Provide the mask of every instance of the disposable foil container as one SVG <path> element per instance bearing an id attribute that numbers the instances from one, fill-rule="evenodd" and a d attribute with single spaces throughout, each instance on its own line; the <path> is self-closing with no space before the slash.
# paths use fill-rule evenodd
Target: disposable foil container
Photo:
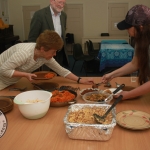
<path id="1" fill-rule="evenodd" d="M 68 122 L 68 117 L 69 113 L 73 111 L 77 111 L 87 106 L 92 108 L 93 107 L 103 108 L 107 110 L 111 105 L 105 104 L 73 104 L 75 105 L 70 105 L 66 114 L 64 118 L 64 121 L 66 133 L 67 133 L 69 138 L 74 139 L 91 140 L 93 140 L 106 141 L 110 139 L 112 135 L 114 127 L 116 126 L 116 108 L 112 109 L 112 121 L 111 123 L 106 125 L 102 124 L 88 124 L 72 123 Z"/>

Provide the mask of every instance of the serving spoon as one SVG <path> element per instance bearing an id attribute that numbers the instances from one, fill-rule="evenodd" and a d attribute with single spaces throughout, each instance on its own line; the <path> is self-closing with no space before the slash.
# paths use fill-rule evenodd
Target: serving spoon
<path id="1" fill-rule="evenodd" d="M 99 116 L 98 114 L 93 114 L 94 118 L 95 118 L 96 122 L 101 124 L 106 121 L 105 120 L 105 119 L 111 110 L 122 100 L 123 96 L 121 95 L 120 95 L 111 106 L 106 112 L 103 116 Z"/>
<path id="2" fill-rule="evenodd" d="M 116 88 L 117 89 L 113 91 L 112 94 L 110 94 L 106 99 L 105 97 L 104 101 L 107 102 L 109 98 L 115 94 L 124 87 L 125 87 L 125 84 L 121 84 L 120 86 Z"/>

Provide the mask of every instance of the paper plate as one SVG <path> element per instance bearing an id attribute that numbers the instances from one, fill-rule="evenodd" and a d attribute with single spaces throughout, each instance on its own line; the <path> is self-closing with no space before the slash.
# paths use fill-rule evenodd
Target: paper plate
<path id="1" fill-rule="evenodd" d="M 120 125 L 122 127 L 133 130 L 142 130 L 150 128 L 150 114 L 140 111 L 136 110 L 127 110 L 125 111 L 119 112 L 116 116 L 116 120 L 119 126 Z"/>
<path id="2" fill-rule="evenodd" d="M 41 71 L 39 72 L 35 72 L 33 73 L 37 75 L 37 77 L 33 77 L 33 79 L 38 80 L 47 80 L 51 79 L 56 76 L 57 76 L 57 74 L 53 72 L 45 71 Z M 50 74 L 50 76 L 47 75 Z"/>

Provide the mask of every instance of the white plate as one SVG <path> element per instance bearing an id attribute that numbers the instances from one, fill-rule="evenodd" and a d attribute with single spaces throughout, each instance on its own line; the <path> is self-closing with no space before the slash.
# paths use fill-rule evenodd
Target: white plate
<path id="1" fill-rule="evenodd" d="M 103 91 L 105 92 L 106 90 L 110 90 L 112 92 L 116 90 L 116 88 L 110 88 Z M 123 90 L 119 90 L 116 94 L 113 95 L 115 95 L 121 92 Z"/>

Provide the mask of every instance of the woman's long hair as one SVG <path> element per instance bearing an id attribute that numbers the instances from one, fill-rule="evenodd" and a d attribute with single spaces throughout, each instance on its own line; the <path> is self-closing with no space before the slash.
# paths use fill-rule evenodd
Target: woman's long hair
<path id="1" fill-rule="evenodd" d="M 138 59 L 139 75 L 139 84 L 141 85 L 147 81 L 150 76 L 149 59 L 149 54 L 150 38 L 150 25 L 144 25 L 142 29 L 138 26 L 135 27 L 136 31 L 135 41 L 136 47 L 136 55 Z"/>

